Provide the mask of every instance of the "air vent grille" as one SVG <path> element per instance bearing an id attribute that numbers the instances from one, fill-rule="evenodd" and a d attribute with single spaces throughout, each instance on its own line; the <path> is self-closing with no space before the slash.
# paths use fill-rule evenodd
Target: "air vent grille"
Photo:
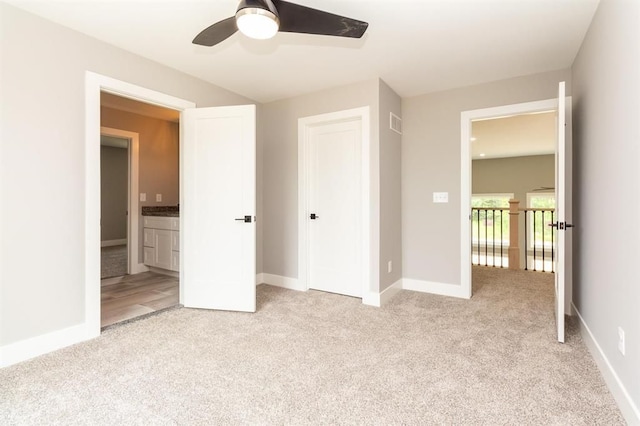
<path id="1" fill-rule="evenodd" d="M 398 133 L 398 134 L 402 134 L 402 119 L 393 113 L 391 111 L 390 116 L 390 129 Z"/>

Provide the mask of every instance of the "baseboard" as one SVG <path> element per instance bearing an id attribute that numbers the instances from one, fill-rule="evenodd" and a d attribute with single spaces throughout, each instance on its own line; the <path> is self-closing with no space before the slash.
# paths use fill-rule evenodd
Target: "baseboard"
<path id="1" fill-rule="evenodd" d="M 108 247 L 113 246 L 126 245 L 127 243 L 127 239 L 117 239 L 115 240 L 109 240 L 101 241 L 101 247 Z"/>
<path id="2" fill-rule="evenodd" d="M 434 282 L 403 278 L 402 281 L 402 289 L 445 296 L 460 298 L 468 298 L 460 285 L 447 284 Z"/>
<path id="3" fill-rule="evenodd" d="M 298 278 L 293 278 L 277 275 L 262 273 L 261 278 L 262 283 L 278 287 L 299 291 L 307 291 L 307 289 L 302 287 L 299 282 Z"/>
<path id="4" fill-rule="evenodd" d="M 256 286 L 257 286 L 264 283 L 264 273 L 260 273 L 256 274 Z"/>
<path id="5" fill-rule="evenodd" d="M 369 292 L 364 295 L 362 299 L 362 303 L 366 305 L 377 307 L 383 306 L 387 303 L 396 295 L 402 290 L 402 278 L 388 287 L 380 293 L 373 292 Z"/>
<path id="6" fill-rule="evenodd" d="M 53 351 L 87 340 L 87 329 L 85 323 L 74 326 L 10 344 L 0 347 L 0 368 L 6 367 L 17 363 L 22 362 Z"/>
<path id="7" fill-rule="evenodd" d="M 142 263 L 140 263 L 136 265 L 132 265 L 132 266 L 130 274 L 136 274 L 140 273 L 147 272 L 149 271 L 149 267 L 146 265 Z"/>
<path id="8" fill-rule="evenodd" d="M 161 268 L 151 267 L 152 266 L 148 267 L 149 271 L 163 275 L 170 276 L 175 278 L 179 278 L 180 276 L 179 272 L 177 271 L 173 271 Z"/>
<path id="9" fill-rule="evenodd" d="M 572 309 L 576 314 L 579 320 L 578 322 L 583 340 L 595 361 L 610 391 L 614 397 L 622 414 L 629 425 L 636 425 L 640 424 L 640 411 L 634 402 L 600 346 L 578 310 L 572 302 Z"/>

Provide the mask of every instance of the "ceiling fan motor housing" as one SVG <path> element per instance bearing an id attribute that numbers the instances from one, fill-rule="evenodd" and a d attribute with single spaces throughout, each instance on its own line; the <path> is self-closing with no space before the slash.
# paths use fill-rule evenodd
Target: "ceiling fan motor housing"
<path id="1" fill-rule="evenodd" d="M 242 10 L 247 8 L 256 9 L 261 9 L 270 12 L 278 18 L 279 16 L 276 8 L 271 0 L 241 0 L 238 6 L 236 14 Z"/>

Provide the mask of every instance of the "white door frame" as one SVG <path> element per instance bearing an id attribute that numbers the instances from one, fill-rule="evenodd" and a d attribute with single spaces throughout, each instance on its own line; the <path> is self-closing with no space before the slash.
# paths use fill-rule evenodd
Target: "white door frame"
<path id="1" fill-rule="evenodd" d="M 100 92 L 102 91 L 143 102 L 181 111 L 187 108 L 193 108 L 197 105 L 192 102 L 99 74 L 88 71 L 85 74 L 85 229 L 85 334 L 87 339 L 94 338 L 100 335 L 100 314 L 101 310 L 100 295 L 100 162 Z M 181 163 L 180 181 L 182 186 L 182 172 L 183 168 Z"/>
<path id="2" fill-rule="evenodd" d="M 516 104 L 466 111 L 461 112 L 461 242 L 461 283 L 463 296 L 470 299 L 472 295 L 471 268 L 471 222 L 470 218 L 471 204 L 471 176 L 472 162 L 470 146 L 472 120 L 496 118 L 520 114 L 557 110 L 559 101 L 555 98 L 545 100 Z M 567 137 L 570 144 L 570 131 Z M 570 299 L 570 280 L 568 283 Z M 567 105 L 571 105 L 569 96 Z M 570 121 L 566 125 L 570 127 Z"/>
<path id="3" fill-rule="evenodd" d="M 148 267 L 138 261 L 138 250 L 133 249 L 138 247 L 139 227 L 139 203 L 137 194 L 139 193 L 139 134 L 135 132 L 131 132 L 120 129 L 105 127 L 101 127 L 100 131 L 100 135 L 115 137 L 128 140 L 128 174 L 127 239 L 128 262 L 127 269 L 128 274 L 135 274 L 148 271 Z"/>
<path id="4" fill-rule="evenodd" d="M 378 258 L 377 245 L 379 230 L 376 226 L 372 226 L 372 213 L 375 201 L 371 189 L 376 177 L 372 173 L 379 173 L 378 169 L 371 166 L 370 109 L 369 106 L 301 118 L 298 121 L 298 273 L 299 287 L 303 290 L 309 290 L 309 261 L 308 197 L 309 167 L 307 163 L 308 159 L 308 146 L 310 138 L 310 129 L 315 126 L 343 121 L 359 120 L 361 124 L 361 166 L 362 239 L 361 243 L 362 257 L 361 267 L 362 293 L 362 299 L 364 304 L 373 304 L 369 301 L 376 299 L 370 294 L 377 292 L 376 273 L 377 264 L 371 260 Z"/>

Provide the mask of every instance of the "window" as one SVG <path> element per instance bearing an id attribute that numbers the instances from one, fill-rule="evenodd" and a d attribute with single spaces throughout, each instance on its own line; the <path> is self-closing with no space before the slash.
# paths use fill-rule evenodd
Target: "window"
<path id="1" fill-rule="evenodd" d="M 527 209 L 535 209 L 528 212 L 527 222 L 528 244 L 528 248 L 551 250 L 553 243 L 553 232 L 550 226 L 555 220 L 555 210 L 556 204 L 555 193 L 527 193 Z"/>
<path id="2" fill-rule="evenodd" d="M 514 198 L 514 193 L 493 193 L 491 194 L 473 194 L 471 202 L 472 208 L 472 219 L 471 223 L 472 231 L 472 239 L 473 245 L 494 245 L 509 246 L 509 200 Z"/>
<path id="3" fill-rule="evenodd" d="M 471 203 L 472 207 L 486 208 L 490 208 L 494 207 L 499 208 L 509 208 L 509 200 L 514 198 L 514 193 L 496 193 L 494 194 L 473 194 Z"/>

